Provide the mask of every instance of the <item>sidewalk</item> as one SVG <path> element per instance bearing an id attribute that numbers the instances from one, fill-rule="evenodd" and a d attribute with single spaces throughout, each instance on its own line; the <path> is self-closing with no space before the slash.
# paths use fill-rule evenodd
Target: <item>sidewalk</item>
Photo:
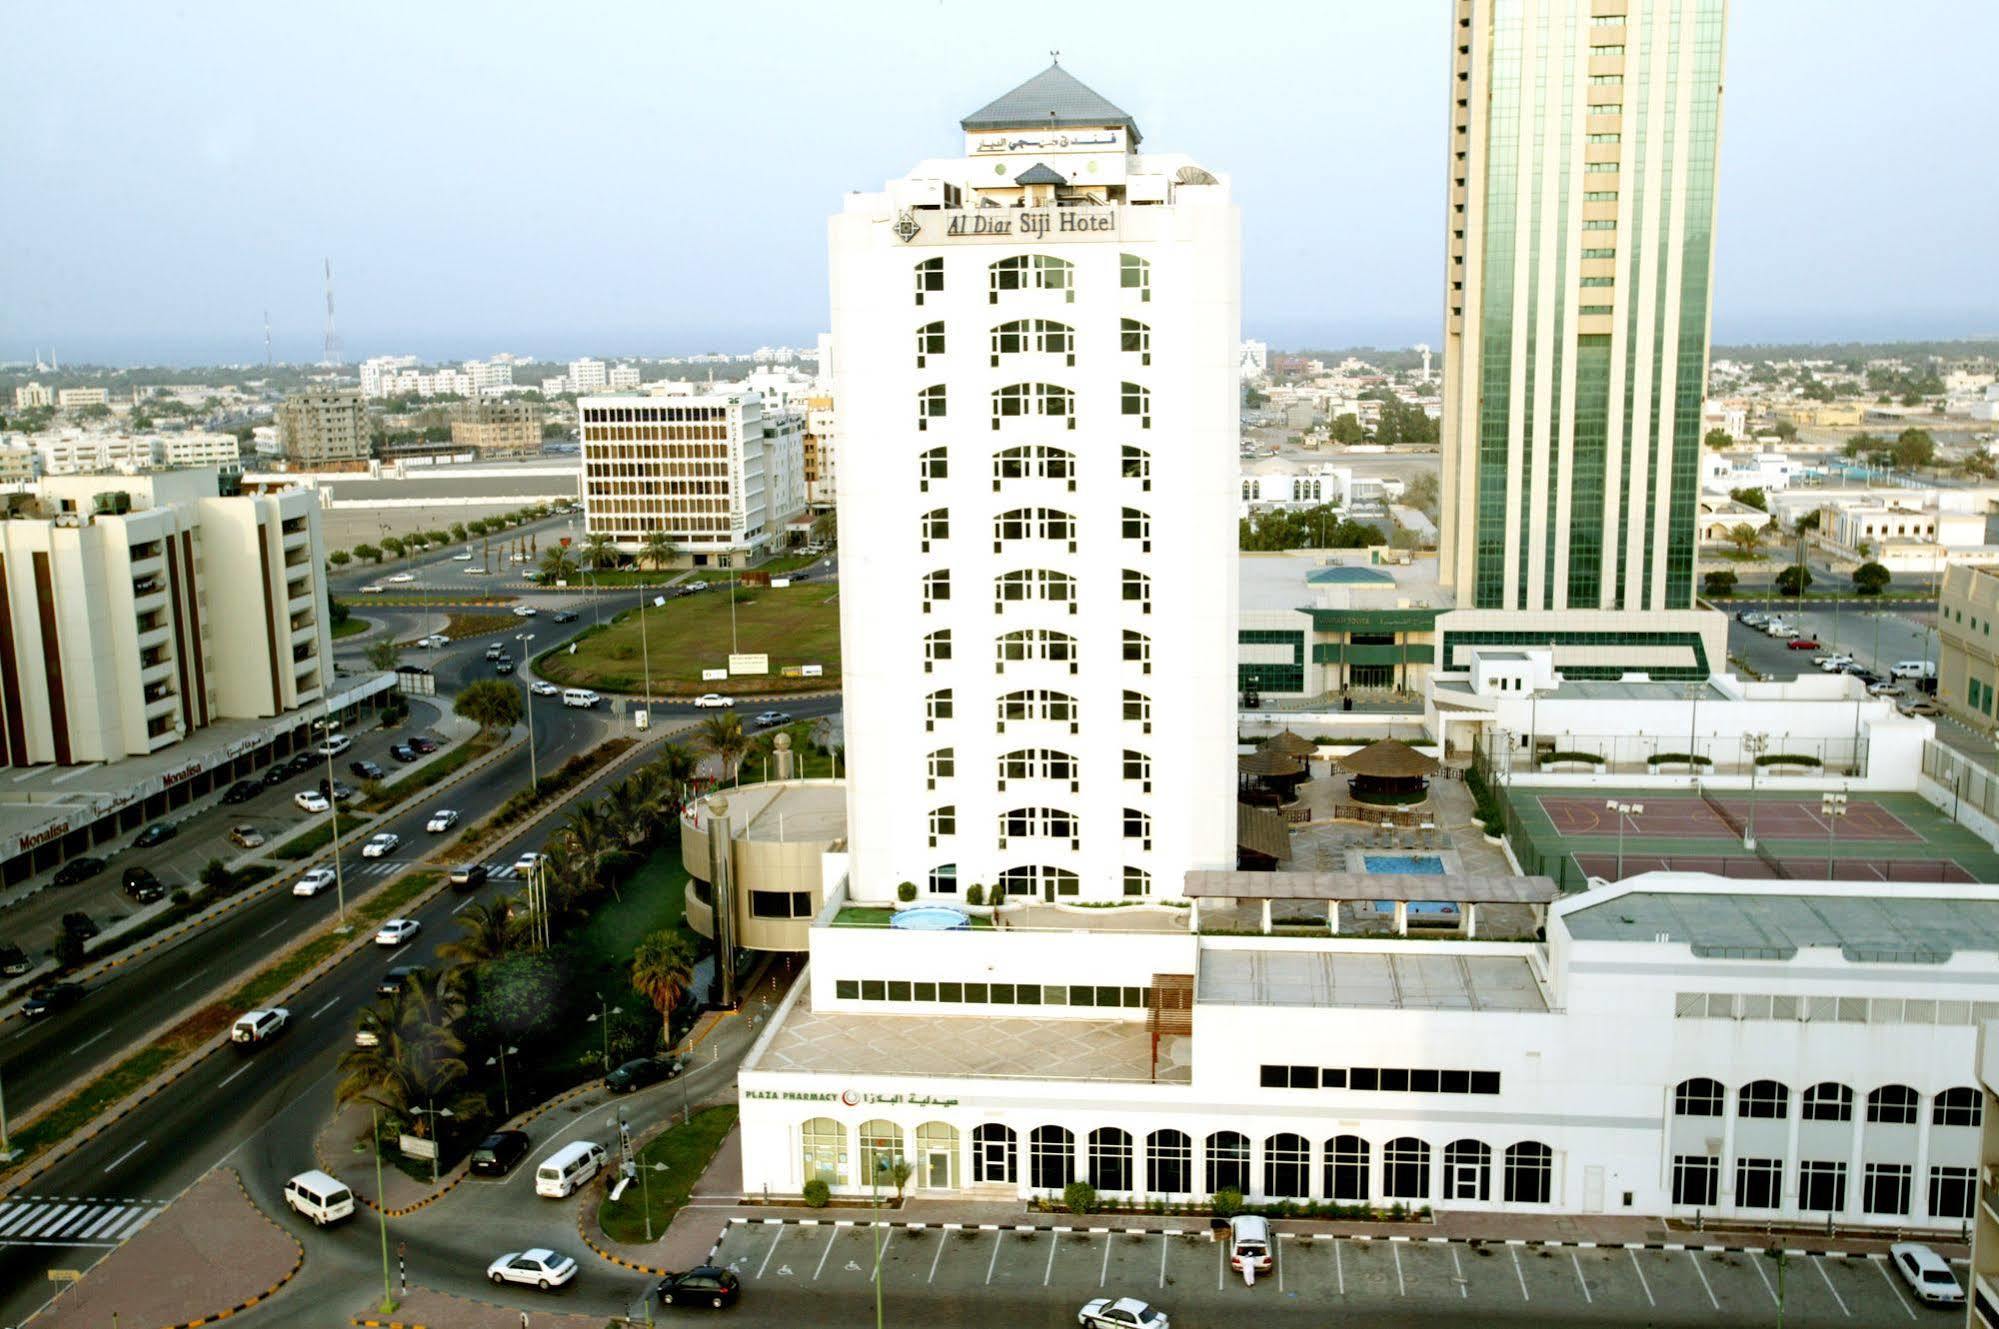
<path id="1" fill-rule="evenodd" d="M 348 1323 L 373 1329 L 515 1329 L 531 1320 L 536 1329 L 602 1329 L 609 1317 L 599 1314 L 568 1314 L 538 1308 L 527 1314 L 520 1310 L 413 1286 L 392 1313 L 385 1314 L 372 1304 L 356 1312 Z"/>

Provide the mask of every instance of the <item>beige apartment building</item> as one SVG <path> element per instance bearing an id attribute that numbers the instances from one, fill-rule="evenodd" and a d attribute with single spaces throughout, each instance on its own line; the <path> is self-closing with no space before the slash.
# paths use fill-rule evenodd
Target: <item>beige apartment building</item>
<path id="1" fill-rule="evenodd" d="M 286 458 L 294 465 L 309 466 L 325 462 L 364 460 L 370 456 L 369 428 L 362 393 L 352 389 L 314 389 L 289 395 L 276 410 L 280 445 Z"/>
<path id="2" fill-rule="evenodd" d="M 1947 564 L 1939 597 L 1937 701 L 1954 717 L 1979 732 L 1991 733 L 1999 719 L 1999 702 L 1995 702 L 1995 690 L 1999 688 L 1999 638 L 1994 635 L 1995 620 L 1999 620 L 1999 570 L 1962 563 Z"/>
<path id="3" fill-rule="evenodd" d="M 53 405 L 53 394 L 49 388 L 37 382 L 16 386 L 13 391 L 13 402 L 16 410 L 27 410 L 47 408 Z"/>
<path id="4" fill-rule="evenodd" d="M 539 454 L 542 441 L 542 410 L 539 404 L 524 401 L 487 399 L 453 405 L 451 413 L 451 440 L 454 450 L 472 449 L 483 456 Z"/>
<path id="5" fill-rule="evenodd" d="M 836 501 L 837 455 L 835 399 L 829 394 L 815 394 L 805 398 L 806 420 L 802 443 L 804 480 L 806 505 L 813 512 L 832 511 Z"/>
<path id="6" fill-rule="evenodd" d="M 77 387 L 60 389 L 57 394 L 57 406 L 63 410 L 75 410 L 89 407 L 109 405 L 108 389 L 98 387 Z"/>

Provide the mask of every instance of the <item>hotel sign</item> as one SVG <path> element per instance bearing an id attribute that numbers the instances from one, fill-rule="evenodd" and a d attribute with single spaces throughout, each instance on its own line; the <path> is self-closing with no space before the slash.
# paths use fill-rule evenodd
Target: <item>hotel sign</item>
<path id="1" fill-rule="evenodd" d="M 1119 241 L 1121 209 L 1115 206 L 1084 207 L 988 208 L 945 210 L 901 209 L 893 225 L 893 232 L 904 244 L 917 245 L 972 243 L 1020 243 L 1096 241 Z"/>

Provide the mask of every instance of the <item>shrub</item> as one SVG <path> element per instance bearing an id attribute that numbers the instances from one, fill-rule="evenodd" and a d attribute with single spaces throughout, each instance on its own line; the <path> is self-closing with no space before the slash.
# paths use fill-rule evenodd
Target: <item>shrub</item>
<path id="1" fill-rule="evenodd" d="M 1823 764 L 1819 758 L 1804 754 L 1772 753 L 1758 756 L 1755 763 L 1760 767 L 1785 766 L 1818 767 Z"/>
<path id="2" fill-rule="evenodd" d="M 1080 1179 L 1072 1181 L 1065 1186 L 1062 1195 L 1063 1205 L 1071 1214 L 1082 1214 L 1090 1212 L 1097 1207 L 1097 1192 L 1089 1182 Z"/>
<path id="3" fill-rule="evenodd" d="M 1713 765 L 1712 760 L 1704 755 L 1672 752 L 1654 753 L 1647 761 L 1654 764 L 1688 764 L 1705 767 Z"/>
<path id="4" fill-rule="evenodd" d="M 914 901 L 917 894 L 917 889 L 914 883 L 910 881 L 902 881 L 897 888 L 897 897 L 899 901 L 906 903 Z"/>
<path id="5" fill-rule="evenodd" d="M 1553 751 L 1539 758 L 1539 764 L 1545 765 L 1562 762 L 1577 762 L 1593 764 L 1602 764 L 1606 759 L 1600 754 L 1582 751 Z"/>
<path id="6" fill-rule="evenodd" d="M 974 883 L 967 888 L 965 895 L 966 904 L 977 906 L 983 904 L 983 889 L 980 884 Z"/>
<path id="7" fill-rule="evenodd" d="M 1234 1188 L 1224 1188 L 1214 1193 L 1210 1206 L 1215 1216 L 1222 1218 L 1231 1218 L 1244 1211 L 1244 1197 L 1241 1191 Z"/>
<path id="8" fill-rule="evenodd" d="M 824 1180 L 816 1177 L 804 1183 L 803 1196 L 806 1206 L 817 1209 L 826 1207 L 830 1199 L 830 1188 Z"/>

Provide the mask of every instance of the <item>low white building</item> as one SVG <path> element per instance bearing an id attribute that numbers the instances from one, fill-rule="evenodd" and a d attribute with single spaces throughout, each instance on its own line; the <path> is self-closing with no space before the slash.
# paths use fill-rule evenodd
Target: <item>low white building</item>
<path id="1" fill-rule="evenodd" d="M 621 363 L 611 366 L 608 372 L 608 388 L 613 391 L 620 391 L 636 389 L 640 386 L 642 376 L 638 366 L 630 363 Z"/>
<path id="2" fill-rule="evenodd" d="M 1706 448 L 1702 454 L 1702 487 L 1712 492 L 1727 493 L 1743 488 L 1760 488 L 1767 493 L 1780 492 L 1789 488 L 1796 474 L 1802 469 L 1787 454 L 1764 451 L 1747 458 Z"/>
<path id="3" fill-rule="evenodd" d="M 570 362 L 567 376 L 571 391 L 582 394 L 604 390 L 608 385 L 608 375 L 605 363 L 588 357 Z"/>
<path id="4" fill-rule="evenodd" d="M 56 395 L 56 405 L 64 411 L 90 407 L 108 405 L 108 390 L 101 387 L 75 387 L 60 389 Z"/>

